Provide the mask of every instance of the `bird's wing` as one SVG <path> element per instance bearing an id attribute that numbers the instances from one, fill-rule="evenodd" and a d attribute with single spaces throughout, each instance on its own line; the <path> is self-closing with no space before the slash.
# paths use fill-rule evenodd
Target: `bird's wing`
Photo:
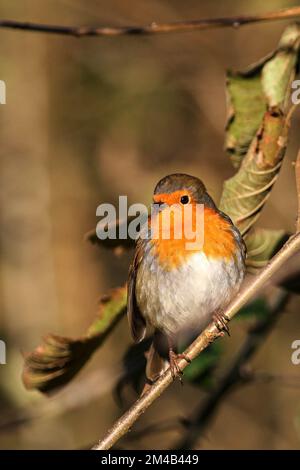
<path id="1" fill-rule="evenodd" d="M 136 285 L 136 277 L 139 264 L 141 259 L 142 253 L 142 242 L 140 239 L 137 241 L 136 248 L 134 258 L 129 270 L 128 284 L 127 311 L 128 319 L 132 337 L 135 342 L 140 342 L 144 339 L 146 332 L 146 322 L 141 313 L 137 305 L 135 289 Z"/>
<path id="2" fill-rule="evenodd" d="M 229 222 L 235 239 L 240 249 L 243 263 L 245 263 L 245 261 L 247 254 L 247 250 L 245 242 L 239 230 L 234 224 L 230 217 L 222 211 L 218 210 L 218 211 L 223 217 L 225 219 Z"/>

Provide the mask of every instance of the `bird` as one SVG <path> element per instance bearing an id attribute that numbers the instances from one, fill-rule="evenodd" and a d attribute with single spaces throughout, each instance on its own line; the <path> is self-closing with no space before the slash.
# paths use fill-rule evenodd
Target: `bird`
<path id="1" fill-rule="evenodd" d="M 146 377 L 150 386 L 170 366 L 173 378 L 182 373 L 178 365 L 178 360 L 183 358 L 190 362 L 186 355 L 178 353 L 178 348 L 201 333 L 211 321 L 215 320 L 220 330 L 227 330 L 227 319 L 223 314 L 224 309 L 239 291 L 245 274 L 246 247 L 241 234 L 228 215 L 219 210 L 200 179 L 187 174 L 175 173 L 163 177 L 156 185 L 153 196 L 153 209 L 144 227 L 136 241 L 134 257 L 129 269 L 127 288 L 127 314 L 132 337 L 136 344 L 144 340 L 149 329 L 153 332 L 153 341 L 147 354 Z M 179 235 L 175 232 L 187 222 L 193 227 L 195 240 L 197 232 L 203 231 L 202 243 L 189 245 L 192 239 L 187 237 L 183 229 Z M 169 221 L 169 236 L 165 236 L 165 230 L 162 226 L 163 217 Z M 198 207 L 202 207 L 202 219 L 196 219 Z"/>

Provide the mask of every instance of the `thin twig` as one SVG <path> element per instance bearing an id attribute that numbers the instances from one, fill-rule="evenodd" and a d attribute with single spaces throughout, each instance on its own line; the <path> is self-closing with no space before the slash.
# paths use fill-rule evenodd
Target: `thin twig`
<path id="1" fill-rule="evenodd" d="M 172 374 L 169 367 L 167 370 L 144 395 L 137 400 L 134 404 L 113 426 L 106 435 L 93 449 L 98 450 L 109 449 L 123 436 L 127 433 L 135 422 L 147 409 L 163 392 L 173 381 Z M 300 249 L 300 232 L 290 238 L 278 253 L 274 256 L 269 264 L 255 277 L 246 285 L 230 305 L 226 309 L 224 313 L 229 320 L 233 318 L 238 312 L 242 306 L 246 304 L 270 279 L 287 260 Z M 198 356 L 202 351 L 221 334 L 213 321 L 198 337 L 185 352 L 185 353 L 191 360 Z M 183 359 L 179 361 L 179 368 L 184 369 L 187 365 L 186 361 Z"/>
<path id="2" fill-rule="evenodd" d="M 250 330 L 242 346 L 217 386 L 207 398 L 197 409 L 193 410 L 191 417 L 187 419 L 188 424 L 187 429 L 183 436 L 175 445 L 174 449 L 191 449 L 194 445 L 206 426 L 207 426 L 221 402 L 234 387 L 244 381 L 249 380 L 248 377 L 243 375 L 244 368 L 248 362 L 255 353 L 276 322 L 279 316 L 284 310 L 290 296 L 288 292 L 280 291 L 270 314 L 261 320 L 258 321 L 254 328 Z"/>
<path id="3" fill-rule="evenodd" d="M 96 36 L 103 37 L 108 36 L 108 37 L 124 35 L 150 35 L 160 33 L 187 32 L 216 28 L 227 27 L 232 27 L 236 28 L 247 24 L 295 18 L 300 17 L 300 7 L 293 7 L 291 8 L 278 10 L 278 11 L 254 15 L 244 15 L 216 18 L 206 18 L 195 20 L 188 20 L 175 22 L 161 23 L 153 22 L 147 25 L 141 26 L 109 26 L 111 25 L 93 27 L 85 26 L 71 26 L 53 25 L 28 22 L 23 22 L 12 20 L 0 20 L 0 28 L 14 29 L 44 33 L 67 35 L 78 37 Z"/>

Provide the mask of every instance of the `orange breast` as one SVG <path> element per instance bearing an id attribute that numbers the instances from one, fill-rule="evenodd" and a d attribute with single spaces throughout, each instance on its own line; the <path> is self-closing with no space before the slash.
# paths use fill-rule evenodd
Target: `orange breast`
<path id="1" fill-rule="evenodd" d="M 204 208 L 203 216 L 201 220 L 204 223 L 202 244 L 195 249 L 191 249 L 190 243 L 196 241 L 196 237 L 187 239 L 184 230 L 184 215 L 179 222 L 173 212 L 170 216 L 169 240 L 166 236 L 166 232 L 162 224 L 162 212 L 158 213 L 158 218 L 156 222 L 156 238 L 151 239 L 151 242 L 154 246 L 155 254 L 159 259 L 160 263 L 168 270 L 178 267 L 193 254 L 203 251 L 206 256 L 216 258 L 224 258 L 228 260 L 231 258 L 236 249 L 236 243 L 231 228 L 230 223 L 226 220 L 214 210 L 209 208 Z M 196 218 L 195 213 L 196 207 L 194 204 L 191 214 L 192 220 L 188 221 L 194 233 L 202 229 L 196 226 Z M 175 234 L 179 224 L 181 224 L 181 238 L 176 239 Z"/>

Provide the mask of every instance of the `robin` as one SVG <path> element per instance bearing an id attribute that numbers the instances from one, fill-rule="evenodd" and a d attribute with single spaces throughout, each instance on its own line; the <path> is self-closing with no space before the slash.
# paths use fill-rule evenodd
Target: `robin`
<path id="1" fill-rule="evenodd" d="M 244 277 L 246 250 L 242 236 L 229 217 L 218 209 L 200 179 L 186 174 L 172 174 L 161 179 L 155 187 L 153 198 L 155 209 L 147 225 L 147 237 L 141 235 L 137 240 L 134 258 L 129 270 L 127 311 L 132 336 L 135 342 L 140 342 L 145 338 L 147 326 L 154 330 L 152 345 L 147 355 L 146 377 L 150 383 L 156 380 L 169 364 L 174 378 L 181 372 L 178 365 L 178 359 L 183 357 L 188 361 L 188 357 L 177 353 L 179 345 L 196 336 L 214 319 L 221 329 L 227 328 L 222 311 L 238 291 Z M 197 230 L 203 230 L 203 241 L 201 245 L 191 245 L 191 238 L 187 239 L 183 229 L 179 238 L 175 232 L 179 226 L 175 219 L 179 212 L 183 212 L 182 223 L 190 222 L 196 238 Z M 165 232 L 161 225 L 162 217 L 171 211 L 169 236 L 164 236 Z M 197 222 L 196 212 L 199 207 L 203 208 L 201 223 Z M 152 223 L 159 228 L 153 237 Z M 189 206 L 189 211 L 184 210 Z"/>

